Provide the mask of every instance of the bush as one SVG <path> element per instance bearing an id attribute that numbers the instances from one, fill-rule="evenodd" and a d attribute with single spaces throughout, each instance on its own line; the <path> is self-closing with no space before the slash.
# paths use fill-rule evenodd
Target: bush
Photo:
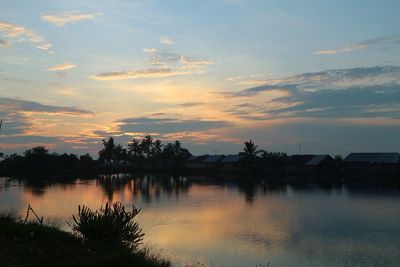
<path id="1" fill-rule="evenodd" d="M 79 206 L 77 216 L 73 215 L 74 224 L 71 226 L 74 233 L 81 237 L 85 242 L 90 243 L 113 246 L 116 245 L 136 250 L 141 243 L 143 239 L 144 234 L 135 219 L 141 210 L 132 205 L 132 211 L 126 211 L 122 203 L 117 202 L 112 204 L 107 203 L 104 208 L 102 206 L 99 210 L 93 211 L 89 208 L 85 206 Z"/>

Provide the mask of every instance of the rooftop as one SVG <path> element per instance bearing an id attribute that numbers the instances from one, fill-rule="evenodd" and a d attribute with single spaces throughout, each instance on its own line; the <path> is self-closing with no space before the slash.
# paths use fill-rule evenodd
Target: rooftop
<path id="1" fill-rule="evenodd" d="M 202 162 L 205 163 L 215 163 L 220 161 L 224 156 L 225 155 L 210 155 Z"/>
<path id="2" fill-rule="evenodd" d="M 224 163 L 233 163 L 238 162 L 245 156 L 241 155 L 228 155 L 224 158 L 223 158 L 221 162 Z"/>
<path id="3" fill-rule="evenodd" d="M 396 153 L 351 153 L 343 160 L 346 162 L 354 162 L 376 164 L 383 164 L 381 163 L 388 164 L 395 164 L 399 163 L 400 154 L 395 152 Z"/>
<path id="4" fill-rule="evenodd" d="M 310 159 L 306 164 L 306 165 L 311 166 L 316 166 L 323 162 L 324 160 L 328 159 L 332 160 L 332 159 L 330 155 L 316 155 Z"/>

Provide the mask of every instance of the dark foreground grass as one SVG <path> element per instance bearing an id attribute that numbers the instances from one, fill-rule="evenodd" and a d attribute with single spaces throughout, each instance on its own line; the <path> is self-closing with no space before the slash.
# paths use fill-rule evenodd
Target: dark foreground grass
<path id="1" fill-rule="evenodd" d="M 76 237 L 71 234 L 49 226 L 44 226 L 34 223 L 30 223 L 24 224 L 14 219 L 13 216 L 2 214 L 0 218 L 0 266 L 15 267 L 29 267 L 38 266 L 43 267 L 48 266 L 65 267 L 69 266 L 78 267 L 82 266 L 111 267 L 125 266 L 152 267 L 165 267 L 170 266 L 169 262 L 151 254 L 144 250 L 137 252 L 133 252 L 127 249 L 119 247 L 96 246 L 83 243 Z"/>

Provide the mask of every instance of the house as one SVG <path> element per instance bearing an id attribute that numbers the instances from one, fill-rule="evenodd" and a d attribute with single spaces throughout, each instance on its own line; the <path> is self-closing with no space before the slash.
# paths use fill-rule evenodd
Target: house
<path id="1" fill-rule="evenodd" d="M 324 154 L 326 155 L 314 155 L 309 161 L 305 163 L 305 167 L 307 168 L 309 176 L 310 175 L 317 175 L 321 174 L 321 172 L 327 173 L 331 173 L 334 169 L 334 160 L 330 155 Z"/>
<path id="2" fill-rule="evenodd" d="M 333 162 L 333 158 L 329 155 L 315 155 L 305 164 L 308 166 L 312 167 L 328 165 L 332 163 Z"/>
<path id="3" fill-rule="evenodd" d="M 382 164 L 380 165 L 397 164 L 399 163 L 400 156 L 400 153 L 350 153 L 344 160 L 344 162 L 352 164 L 365 165 Z"/>
<path id="4" fill-rule="evenodd" d="M 204 167 L 203 162 L 209 155 L 207 154 L 205 155 L 195 156 L 191 156 L 187 161 L 186 166 L 189 168 L 199 168 Z"/>
<path id="5" fill-rule="evenodd" d="M 220 161 L 226 156 L 222 155 L 209 155 L 209 156 L 205 158 L 202 162 L 204 167 L 216 167 L 220 165 Z"/>
<path id="6" fill-rule="evenodd" d="M 227 155 L 219 162 L 221 162 L 221 166 L 225 168 L 239 167 L 241 162 L 243 161 L 244 157 L 244 155 Z"/>
<path id="7" fill-rule="evenodd" d="M 395 152 L 393 153 L 350 153 L 344 160 L 348 170 L 355 171 L 369 172 L 380 173 L 394 173 L 398 171 L 398 166 L 399 164 L 400 154 Z"/>
<path id="8" fill-rule="evenodd" d="M 307 154 L 308 155 L 292 155 L 290 158 L 289 165 L 293 165 L 302 166 L 306 165 L 311 159 L 315 157 L 315 155 L 311 155 Z"/>
<path id="9" fill-rule="evenodd" d="M 306 154 L 308 155 L 293 155 L 289 157 L 287 164 L 285 164 L 284 169 L 287 173 L 294 174 L 302 173 L 303 172 L 307 169 L 306 166 L 306 164 L 316 155 L 310 155 Z"/>

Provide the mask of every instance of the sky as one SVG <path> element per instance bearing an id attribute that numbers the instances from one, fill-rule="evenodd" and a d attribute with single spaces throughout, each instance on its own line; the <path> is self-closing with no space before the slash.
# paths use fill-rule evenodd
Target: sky
<path id="1" fill-rule="evenodd" d="M 129 140 L 150 134 L 166 143 L 179 140 L 195 154 L 226 154 L 241 151 L 244 141 L 253 140 L 261 149 L 297 154 L 302 143 L 302 153 L 317 154 L 345 155 L 350 152 L 400 152 L 400 21 L 398 17 L 400 1 L 342 0 L 332 1 L 310 0 L 204 0 L 200 1 L 144 0 L 14 0 L 0 2 L 0 117 L 3 121 L 0 137 L 0 149 L 6 153 L 18 153 L 37 145 L 43 145 L 57 152 L 89 153 L 97 155 L 102 139 L 112 136 L 125 146 Z"/>

